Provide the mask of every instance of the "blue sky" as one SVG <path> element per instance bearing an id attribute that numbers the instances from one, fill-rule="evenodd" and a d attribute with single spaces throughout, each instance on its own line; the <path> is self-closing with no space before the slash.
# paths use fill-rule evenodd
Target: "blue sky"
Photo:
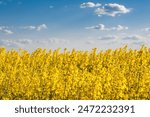
<path id="1" fill-rule="evenodd" d="M 73 49 L 71 48 L 82 49 L 86 50 L 96 47 L 100 49 L 116 48 L 128 44 L 132 48 L 139 48 L 143 44 L 150 46 L 150 8 L 149 6 L 150 2 L 149 0 L 89 0 L 28 0 L 0 0 L 0 46 L 5 47 L 9 49 L 14 48 L 16 49 L 21 48 L 30 50 L 34 50 L 39 47 L 50 49 L 49 48 L 55 49 L 58 48 L 66 48 Z"/>

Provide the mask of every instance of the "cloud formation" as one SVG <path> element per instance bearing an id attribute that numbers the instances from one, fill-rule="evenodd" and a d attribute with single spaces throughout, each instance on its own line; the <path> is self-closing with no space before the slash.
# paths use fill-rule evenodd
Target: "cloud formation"
<path id="1" fill-rule="evenodd" d="M 126 36 L 121 39 L 124 40 L 132 40 L 136 41 L 139 40 L 143 40 L 145 38 L 143 36 L 137 35 L 129 35 L 131 36 Z"/>
<path id="2" fill-rule="evenodd" d="M 13 34 L 13 32 L 9 29 L 7 28 L 9 27 L 4 26 L 0 26 L 0 32 L 8 35 Z"/>
<path id="3" fill-rule="evenodd" d="M 16 48 L 14 49 L 19 48 L 29 48 L 27 49 L 36 48 L 34 49 L 41 47 L 45 48 L 48 47 L 60 46 L 69 44 L 69 40 L 55 38 L 51 38 L 49 39 L 41 39 L 37 40 L 31 39 L 0 39 L 0 46 L 11 48 Z"/>
<path id="4" fill-rule="evenodd" d="M 99 25 L 88 27 L 84 28 L 87 29 L 96 29 L 102 31 L 118 31 L 127 30 L 128 28 L 128 27 L 120 25 L 118 25 L 115 27 L 107 27 L 103 24 L 97 24 Z"/>
<path id="5" fill-rule="evenodd" d="M 148 35 L 142 35 L 135 34 L 131 35 L 127 35 L 120 38 L 122 44 L 131 44 L 141 46 L 143 44 L 148 44 L 149 43 L 147 39 L 148 39 L 147 36 Z"/>
<path id="6" fill-rule="evenodd" d="M 128 27 L 120 25 L 118 25 L 115 27 L 110 28 L 110 30 L 118 30 L 116 31 L 127 30 L 128 28 Z"/>
<path id="7" fill-rule="evenodd" d="M 95 10 L 95 13 L 99 16 L 105 15 L 114 17 L 121 14 L 125 14 L 130 12 L 132 10 L 128 8 L 127 8 L 123 5 L 122 5 L 115 3 L 111 3 L 107 4 L 103 5 L 105 6 L 100 7 Z"/>
<path id="8" fill-rule="evenodd" d="M 32 30 L 36 30 L 36 26 L 26 26 L 22 27 L 22 29 Z"/>
<path id="9" fill-rule="evenodd" d="M 40 24 L 42 25 L 34 26 L 26 26 L 22 27 L 22 29 L 33 30 L 40 31 L 48 28 L 46 24 Z"/>
<path id="10" fill-rule="evenodd" d="M 98 38 L 98 40 L 114 40 L 118 39 L 118 36 L 110 35 L 106 36 L 103 36 Z"/>
<path id="11" fill-rule="evenodd" d="M 96 15 L 101 16 L 105 15 L 108 16 L 114 17 L 121 14 L 125 14 L 131 12 L 131 9 L 126 7 L 126 6 L 120 4 L 114 3 L 105 4 L 103 5 L 99 3 L 96 3 L 96 4 L 92 2 L 85 2 L 87 3 L 82 3 L 80 6 L 80 8 L 96 8 L 94 12 L 95 12 Z"/>
<path id="12" fill-rule="evenodd" d="M 1 41 L 0 39 L 0 44 L 1 46 L 12 47 L 21 47 L 25 45 L 28 45 L 32 43 L 32 40 L 28 39 L 22 39 L 18 40 L 14 39 L 2 39 Z"/>
<path id="13" fill-rule="evenodd" d="M 105 25 L 103 24 L 97 24 L 99 25 L 89 27 L 85 27 L 85 29 L 94 29 L 103 30 L 101 31 L 105 30 Z"/>
<path id="14" fill-rule="evenodd" d="M 150 32 L 150 28 L 146 28 L 142 30 L 145 30 L 143 31 Z"/>
<path id="15" fill-rule="evenodd" d="M 67 40 L 63 39 L 51 38 L 52 39 L 48 39 L 49 44 L 50 43 L 57 44 L 68 44 L 70 42 Z"/>
<path id="16" fill-rule="evenodd" d="M 96 4 L 92 2 L 85 2 L 87 3 L 82 3 L 80 6 L 80 8 L 89 8 L 100 7 L 102 5 L 100 3 L 96 3 Z"/>
<path id="17" fill-rule="evenodd" d="M 87 42 L 86 40 L 86 44 L 91 44 L 89 45 L 96 43 L 92 40 L 88 40 Z"/>
<path id="18" fill-rule="evenodd" d="M 48 28 L 46 24 L 42 24 L 38 26 L 37 27 L 37 31 L 42 31 L 40 30 L 47 29 Z"/>

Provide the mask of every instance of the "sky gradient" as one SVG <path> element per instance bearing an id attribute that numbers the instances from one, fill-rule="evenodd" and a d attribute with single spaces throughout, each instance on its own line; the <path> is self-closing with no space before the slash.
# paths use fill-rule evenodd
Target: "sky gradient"
<path id="1" fill-rule="evenodd" d="M 48 49 L 65 48 L 72 49 L 72 48 L 88 50 L 92 48 L 104 49 L 121 47 L 127 43 L 131 48 L 139 48 L 143 44 L 150 46 L 150 6 L 149 8 L 150 2 L 149 0 L 92 0 L 28 0 L 0 0 L 0 47 L 5 47 L 9 49 L 14 48 L 16 49 L 21 48 L 26 49 L 30 51 L 34 50 L 40 47 Z"/>

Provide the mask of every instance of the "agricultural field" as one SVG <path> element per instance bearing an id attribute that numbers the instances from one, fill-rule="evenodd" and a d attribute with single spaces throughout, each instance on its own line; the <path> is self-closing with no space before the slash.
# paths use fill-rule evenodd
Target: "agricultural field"
<path id="1" fill-rule="evenodd" d="M 0 48 L 0 99 L 3 100 L 149 100 L 150 98 L 150 48 L 143 46 L 138 50 L 130 49 L 127 46 L 113 50 L 111 49 L 104 51 L 98 51 L 95 47 L 90 51 L 80 51 L 74 49 L 70 51 L 66 49 L 61 53 L 59 49 L 55 50 L 47 50 L 40 48 L 36 49 L 34 52 L 30 53 L 28 51 L 20 49 L 19 51 L 13 50 L 6 50 L 6 48 Z"/>

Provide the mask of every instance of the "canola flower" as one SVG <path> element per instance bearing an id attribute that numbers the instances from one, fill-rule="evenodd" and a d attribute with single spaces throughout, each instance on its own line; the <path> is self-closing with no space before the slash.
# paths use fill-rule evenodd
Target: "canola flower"
<path id="1" fill-rule="evenodd" d="M 49 50 L 48 52 L 44 49 L 39 48 L 31 53 L 25 50 L 18 50 L 20 51 L 10 50 L 6 51 L 6 48 L 0 48 L 0 99 L 3 100 L 60 100 L 58 99 L 65 100 L 140 100 L 138 99 L 146 100 L 150 100 L 150 49 L 144 46 L 143 46 L 138 50 L 129 49 L 126 45 L 125 47 L 119 48 L 115 50 L 110 49 L 103 51 L 97 52 L 97 49 L 95 48 L 91 51 L 78 51 L 74 49 L 71 52 L 66 49 L 62 52 L 59 51 L 59 49 L 53 51 Z"/>

